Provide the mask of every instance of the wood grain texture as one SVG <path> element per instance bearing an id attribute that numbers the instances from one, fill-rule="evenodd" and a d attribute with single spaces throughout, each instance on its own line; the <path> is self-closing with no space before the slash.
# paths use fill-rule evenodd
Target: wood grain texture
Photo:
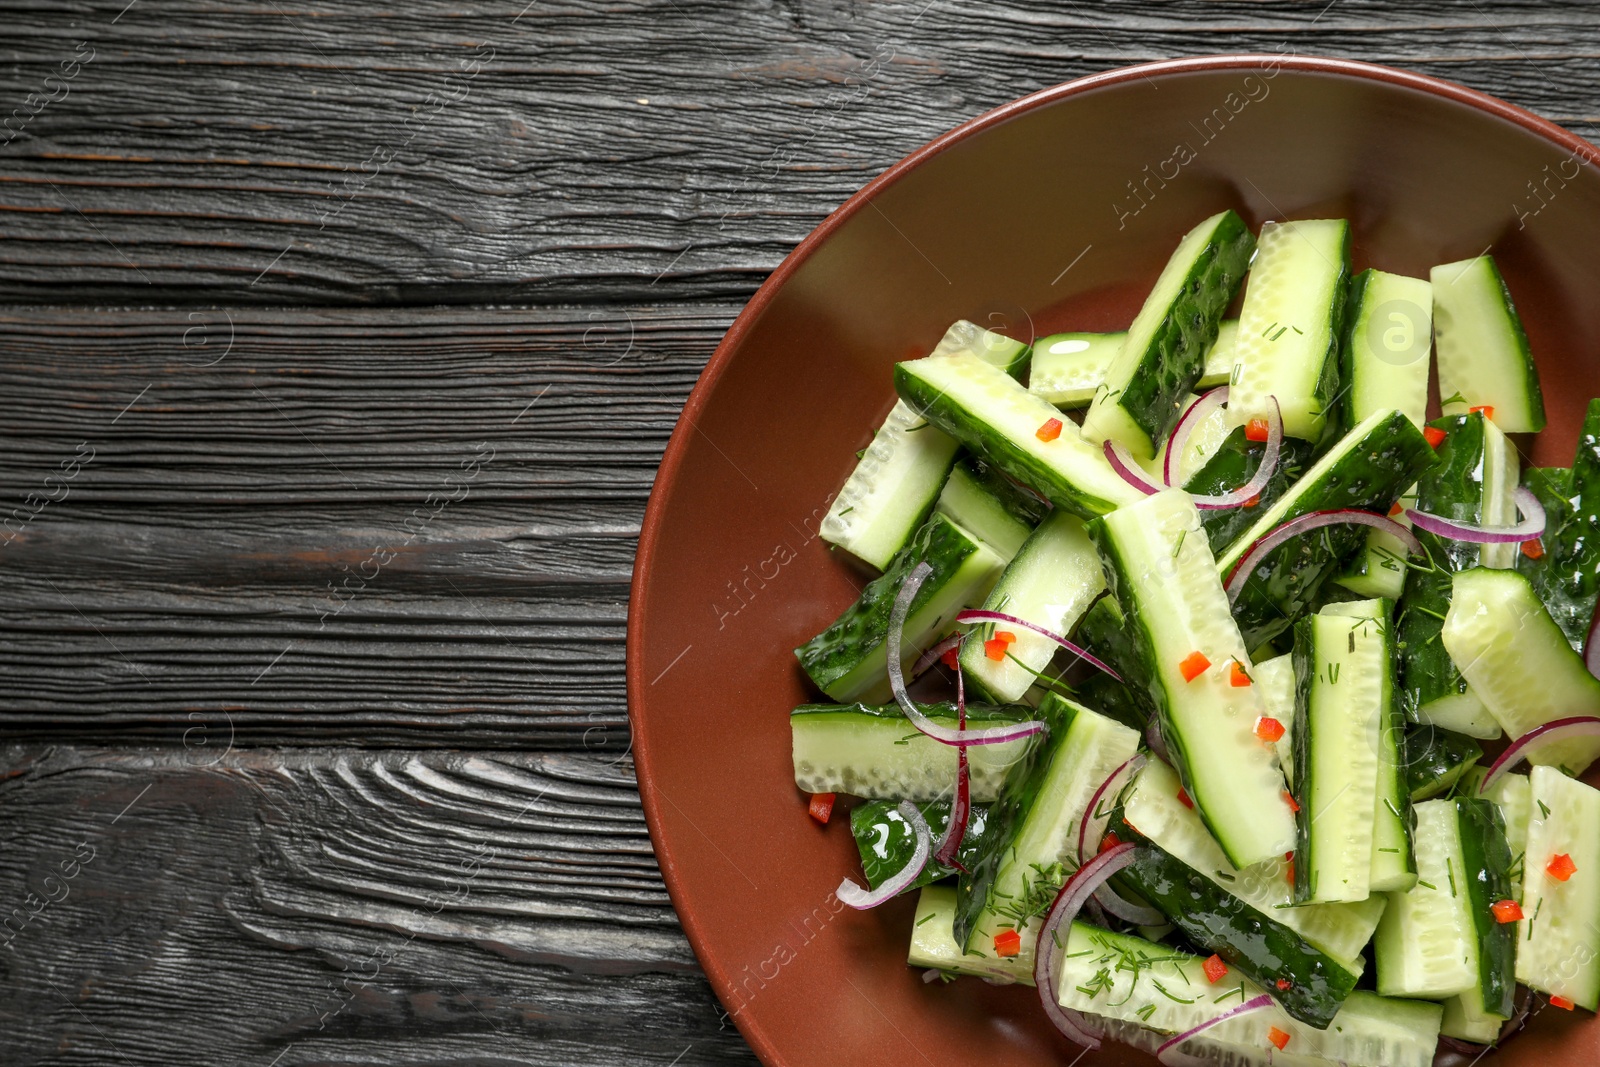
<path id="1" fill-rule="evenodd" d="M 0 47 L 0 516 L 31 515 L 0 530 L 0 840 L 0 1060 L 22 1064 L 751 1064 L 695 969 L 650 853 L 632 782 L 621 673 L 628 578 L 640 519 L 661 450 L 696 375 L 740 305 L 794 244 L 863 183 L 933 136 L 1010 99 L 1081 75 L 1144 60 L 1229 51 L 1321 53 L 1405 66 L 1506 97 L 1589 137 L 1600 131 L 1600 9 L 1582 0 L 1051 2 L 808 0 L 390 4 L 113 0 L 10 7 Z"/>
<path id="2" fill-rule="evenodd" d="M 1580 1 L 1479 0 L 1449 5 L 1342 0 L 1054 4 L 781 0 L 729 5 L 689 1 L 412 4 L 378 14 L 354 0 L 246 6 L 116 0 L 26 11 L 0 40 L 0 116 L 22 108 L 0 153 L 0 298 L 146 302 L 416 302 L 744 298 L 796 242 L 864 181 L 936 134 L 1012 98 L 1095 71 L 1152 59 L 1219 52 L 1296 50 L 1394 63 L 1498 93 L 1586 134 L 1597 128 L 1599 11 Z"/>

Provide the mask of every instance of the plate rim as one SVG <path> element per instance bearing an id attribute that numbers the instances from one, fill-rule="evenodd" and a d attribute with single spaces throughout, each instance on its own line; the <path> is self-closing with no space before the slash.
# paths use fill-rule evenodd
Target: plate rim
<path id="1" fill-rule="evenodd" d="M 989 128 L 1065 98 L 1151 76 L 1267 67 L 1377 82 L 1428 93 L 1507 121 L 1564 149 L 1600 164 L 1600 148 L 1548 119 L 1492 95 L 1452 81 L 1366 61 L 1311 55 L 1268 53 L 1227 53 L 1152 61 L 1098 72 L 1025 95 L 963 122 L 902 158 L 852 194 L 791 250 L 747 302 L 719 342 L 693 386 L 666 445 L 644 513 L 630 582 L 625 645 L 625 689 L 636 778 L 649 836 L 674 912 L 720 1004 L 725 1006 L 735 981 L 716 959 L 702 952 L 704 936 L 698 914 L 685 903 L 671 848 L 659 828 L 660 798 L 654 784 L 645 716 L 638 714 L 646 699 L 638 642 L 651 607 L 645 578 L 655 563 L 659 530 L 684 459 L 688 434 L 743 338 L 792 275 L 840 227 L 882 192 L 931 158 Z M 789 1062 L 750 1013 L 730 1013 L 738 1030 L 764 1065 L 780 1067 Z"/>

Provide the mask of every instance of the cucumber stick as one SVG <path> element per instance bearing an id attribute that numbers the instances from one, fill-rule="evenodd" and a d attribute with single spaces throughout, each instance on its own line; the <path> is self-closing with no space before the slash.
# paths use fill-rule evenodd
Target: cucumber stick
<path id="1" fill-rule="evenodd" d="M 1024 773 L 1012 773 L 990 816 L 987 839 L 959 883 L 955 939 L 968 948 L 978 945 L 992 947 L 995 935 L 1010 929 L 1021 931 L 1048 911 L 1065 879 L 1077 868 L 1078 835 L 1083 814 L 1093 793 L 1117 767 L 1132 757 L 1141 743 L 1140 735 L 1129 727 L 1051 693 L 1039 709 L 1052 725 L 1051 732 Z"/>
<path id="2" fill-rule="evenodd" d="M 1054 512 L 1039 525 L 1010 562 L 983 604 L 985 609 L 1011 614 L 1058 634 L 1068 634 L 1105 588 L 1103 568 L 1080 519 L 1066 512 Z M 1008 630 L 1004 624 L 975 629 L 964 643 L 959 657 L 967 683 L 997 703 L 1020 700 L 1051 661 L 1059 647 L 1048 638 L 1019 627 L 1008 628 L 1016 639 L 994 660 L 985 641 L 991 630 Z"/>
<path id="3" fill-rule="evenodd" d="M 1259 496 L 1258 504 L 1247 507 L 1208 509 L 1201 513 L 1202 523 L 1214 552 L 1222 553 L 1253 525 L 1262 508 L 1270 508 L 1294 486 L 1312 465 L 1314 448 L 1309 442 L 1287 437 L 1282 444 L 1279 462 Z M 1193 495 L 1220 495 L 1245 485 L 1254 477 L 1265 455 L 1265 446 L 1248 441 L 1244 427 L 1233 427 L 1201 466 L 1187 478 L 1178 482 Z M 1227 412 L 1221 408 L 1211 417 L 1226 424 Z"/>
<path id="4" fill-rule="evenodd" d="M 1124 794 L 1122 819 L 1145 839 L 1214 884 L 1215 890 L 1230 894 L 1262 915 L 1284 926 L 1355 973 L 1363 971 L 1362 951 L 1374 933 L 1386 900 L 1380 895 L 1356 903 L 1293 905 L 1286 861 L 1280 857 L 1242 869 L 1231 865 L 1197 813 L 1179 799 L 1180 782 L 1171 768 L 1154 759 L 1143 768 Z"/>
<path id="5" fill-rule="evenodd" d="M 1260 688 L 1265 706 L 1265 713 L 1276 721 L 1283 729 L 1283 735 L 1275 742 L 1271 742 L 1284 772 L 1286 781 L 1292 790 L 1295 779 L 1293 756 L 1293 732 L 1297 691 L 1292 654 L 1286 654 L 1256 663 L 1249 672 L 1256 686 Z"/>
<path id="6" fill-rule="evenodd" d="M 1482 406 L 1492 407 L 1494 421 L 1506 432 L 1535 432 L 1544 428 L 1546 420 L 1538 376 L 1525 333 L 1504 280 L 1491 255 L 1436 266 L 1431 271 L 1439 384 L 1446 416 Z"/>
<path id="7" fill-rule="evenodd" d="M 1379 994 L 1439 998 L 1468 992 L 1467 1006 L 1481 1013 L 1508 1017 L 1512 1009 L 1514 936 L 1511 925 L 1498 923 L 1491 905 L 1510 896 L 1508 872 L 1511 861 L 1499 810 L 1487 800 L 1429 800 L 1415 806 L 1415 840 L 1418 880 L 1410 891 L 1391 893 L 1374 942 Z"/>
<path id="8" fill-rule="evenodd" d="M 1265 508 L 1252 525 L 1217 556 L 1220 573 L 1228 578 L 1255 542 L 1286 521 L 1314 511 L 1345 507 L 1386 513 L 1405 488 L 1434 463 L 1434 453 L 1424 437 L 1405 415 L 1390 408 L 1375 412 L 1354 427 L 1317 460 L 1285 494 Z M 1364 543 L 1365 526 L 1327 526 L 1309 535 L 1290 539 L 1263 557 L 1240 592 L 1233 609 L 1248 648 L 1254 650 L 1293 624 L 1316 604 L 1325 581 Z"/>
<path id="9" fill-rule="evenodd" d="M 1530 469 L 1524 482 L 1546 508 L 1547 525 L 1539 541 L 1544 553 L 1537 559 L 1518 553 L 1516 568 L 1525 573 L 1576 651 L 1583 649 L 1594 612 L 1600 584 L 1600 554 L 1593 549 L 1600 540 L 1600 400 L 1590 400 L 1571 468 Z"/>
<path id="10" fill-rule="evenodd" d="M 1521 847 L 1526 835 L 1526 811 L 1512 813 L 1520 816 L 1515 842 L 1506 817 L 1507 807 L 1491 798 L 1457 801 L 1471 911 L 1478 933 L 1480 982 L 1446 1001 L 1442 1033 L 1482 1043 L 1493 1043 L 1513 1010 L 1514 959 L 1517 949 L 1517 926 L 1499 923 L 1492 908 L 1499 901 L 1516 900 L 1521 886 L 1511 875 L 1525 864 Z M 1524 799 L 1528 795 L 1527 778 L 1511 775 L 1501 780 L 1496 787 L 1520 780 Z"/>
<path id="11" fill-rule="evenodd" d="M 893 560 L 883 574 L 866 585 L 861 595 L 830 627 L 794 652 L 816 686 L 836 701 L 885 701 L 891 695 L 887 675 L 887 636 L 894 602 L 907 576 L 920 563 L 926 562 L 933 569 L 911 603 L 903 632 L 902 653 L 906 667 L 938 638 L 949 620 L 964 607 L 983 601 L 1004 568 L 1004 557 L 937 512 Z"/>
<path id="12" fill-rule="evenodd" d="M 1483 755 L 1482 747 L 1470 737 L 1428 724 L 1412 726 L 1406 731 L 1403 743 L 1408 796 L 1413 803 L 1447 794 L 1463 776 L 1474 768 Z"/>
<path id="13" fill-rule="evenodd" d="M 1138 460 L 1150 460 L 1179 417 L 1178 402 L 1199 382 L 1206 354 L 1215 341 L 1223 312 L 1232 301 L 1248 267 L 1255 244 L 1253 235 L 1237 213 L 1227 210 L 1202 221 L 1182 238 L 1133 322 L 1083 420 L 1083 436 L 1091 442 L 1118 441 Z"/>
<path id="14" fill-rule="evenodd" d="M 1262 987 L 1231 972 L 1214 984 L 1205 977 L 1202 957 L 1130 935 L 1120 934 L 1075 922 L 1066 937 L 1058 986 L 1061 1005 L 1108 1021 L 1110 1035 L 1151 1052 L 1170 1034 L 1185 1032 L 1220 1016 L 1262 993 Z M 1369 1065 L 1375 1067 L 1431 1067 L 1437 1041 L 1440 1011 L 1437 1005 L 1384 998 L 1368 992 L 1353 991 L 1325 1030 L 1295 1020 L 1276 1004 L 1214 1024 L 1181 1047 L 1183 1052 L 1222 1065 L 1268 1065 L 1320 1067 L 1325 1064 Z M 1270 1043 L 1273 1028 L 1288 1037 L 1280 1051 Z"/>
<path id="15" fill-rule="evenodd" d="M 832 503 L 819 529 L 820 537 L 883 570 L 922 524 L 939 494 L 959 447 L 951 437 L 934 428 L 902 402 L 896 403 Z M 964 320 L 952 324 L 934 352 L 966 352 L 1015 376 L 1027 369 L 1029 347 Z"/>
<path id="16" fill-rule="evenodd" d="M 1551 768 L 1536 765 L 1529 776 L 1531 807 L 1527 832 L 1522 899 L 1523 920 L 1518 925 L 1516 978 L 1541 992 L 1565 997 L 1593 1012 L 1600 1001 L 1600 792 Z M 1547 868 L 1557 855 L 1567 855 L 1576 868 L 1564 882 L 1552 876 Z"/>
<path id="17" fill-rule="evenodd" d="M 1121 679 L 1099 671 L 1090 671 L 1088 677 L 1076 686 L 1076 691 L 1083 700 L 1108 715 L 1142 732 L 1147 728 L 1155 710 L 1144 673 L 1144 665 L 1115 597 L 1103 596 L 1092 605 L 1079 624 L 1075 641 L 1114 669 Z"/>
<path id="18" fill-rule="evenodd" d="M 1225 319 L 1219 325 L 1216 339 L 1206 354 L 1201 376 L 1196 385 L 1196 390 L 1204 390 L 1228 384 L 1231 380 L 1235 358 L 1239 321 L 1235 319 Z"/>
<path id="19" fill-rule="evenodd" d="M 1510 736 L 1516 739 L 1548 721 L 1575 716 L 1600 714 L 1600 681 L 1589 673 L 1581 656 L 1574 652 L 1524 576 L 1513 570 L 1474 568 L 1454 575 L 1452 601 L 1440 634 L 1444 646 L 1484 704 Z M 1581 774 L 1600 753 L 1600 739 L 1580 738 L 1535 746 L 1528 756 L 1531 763 L 1558 766 L 1573 775 Z"/>
<path id="20" fill-rule="evenodd" d="M 1232 668 L 1250 663 L 1191 497 L 1174 488 L 1142 499 L 1088 525 L 1104 560 L 1108 584 L 1131 632 L 1146 685 L 1159 715 L 1162 734 L 1188 790 L 1231 862 L 1240 868 L 1284 854 L 1294 848 L 1294 826 L 1277 757 L 1253 733 L 1265 707 L 1257 687 L 1231 685 Z"/>
<path id="21" fill-rule="evenodd" d="M 1438 637 L 1450 604 L 1452 573 L 1475 566 L 1510 567 L 1517 553 L 1517 545 L 1477 545 L 1418 530 L 1415 535 L 1425 551 L 1425 561 L 1408 579 L 1397 617 L 1398 638 L 1403 650 L 1401 665 L 1402 702 L 1409 718 L 1478 737 L 1495 737 L 1499 731 Z M 1479 413 L 1435 419 L 1429 426 L 1444 434 L 1437 449 L 1437 464 L 1423 474 L 1416 487 L 1418 509 L 1454 520 L 1493 525 L 1510 525 L 1516 521 L 1514 494 L 1518 479 L 1518 461 L 1514 447 L 1496 425 Z"/>
<path id="22" fill-rule="evenodd" d="M 898 802 L 893 800 L 873 800 L 856 806 L 850 813 L 851 829 L 867 883 L 873 888 L 904 869 L 914 853 L 916 841 L 915 832 L 898 809 Z M 971 807 L 968 822 L 958 850 L 958 863 L 967 867 L 977 856 L 987 831 L 987 806 L 976 804 Z M 918 804 L 934 842 L 941 841 L 948 827 L 951 811 L 951 802 L 940 801 Z M 908 892 L 955 874 L 956 868 L 943 866 L 930 858 L 919 876 L 903 892 Z"/>
<path id="23" fill-rule="evenodd" d="M 1104 380 L 1105 374 L 1120 350 L 1127 335 L 1124 331 L 1111 333 L 1070 332 L 1052 335 L 1037 340 L 1033 346 L 1033 356 L 1028 388 L 1030 392 L 1063 409 L 1081 408 L 1088 405 Z"/>
<path id="24" fill-rule="evenodd" d="M 1010 498 L 997 491 L 977 462 L 969 458 L 955 462 L 935 504 L 935 511 L 946 516 L 958 526 L 976 537 L 1007 561 L 1014 557 L 1033 530 L 1036 520 L 1026 512 L 1011 505 Z"/>
<path id="25" fill-rule="evenodd" d="M 1023 935 L 1020 951 L 1016 955 L 1004 957 L 995 954 L 992 945 L 966 950 L 955 940 L 952 932 L 957 903 L 956 887 L 945 885 L 928 885 L 921 889 L 913 922 L 907 965 L 920 969 L 936 969 L 952 974 L 980 977 L 1002 984 L 1020 983 L 1033 986 L 1033 967 L 1038 928 L 1043 922 L 1037 919 Z"/>
<path id="26" fill-rule="evenodd" d="M 856 705 L 802 705 L 791 713 L 792 755 L 797 786 L 806 793 L 841 793 L 873 799 L 927 801 L 952 797 L 957 777 L 957 750 L 919 732 L 896 704 L 879 707 Z M 977 804 L 995 801 L 1007 771 L 1032 749 L 1032 737 L 995 745 L 973 746 L 968 749 L 971 799 Z M 1032 716 L 1026 707 L 1001 708 L 982 704 L 967 705 L 968 725 L 974 728 L 1024 721 Z M 937 723 L 954 728 L 959 721 L 954 703 L 923 706 L 924 712 Z"/>
<path id="27" fill-rule="evenodd" d="M 1002 371 L 967 352 L 938 352 L 925 358 L 895 365 L 895 389 L 910 407 L 1002 473 L 1031 488 L 1055 506 L 1089 519 L 1144 495 L 1115 473 L 1100 447 L 1083 438 L 1077 427 L 1046 401 L 1027 390 Z"/>
<path id="28" fill-rule="evenodd" d="M 1339 356 L 1350 268 L 1350 228 L 1345 220 L 1312 220 L 1264 224 L 1247 283 L 1235 352 L 1236 367 L 1228 406 L 1233 425 L 1243 426 L 1252 419 L 1269 417 L 1271 398 L 1276 398 L 1287 435 L 1311 441 L 1320 440 L 1340 388 Z"/>

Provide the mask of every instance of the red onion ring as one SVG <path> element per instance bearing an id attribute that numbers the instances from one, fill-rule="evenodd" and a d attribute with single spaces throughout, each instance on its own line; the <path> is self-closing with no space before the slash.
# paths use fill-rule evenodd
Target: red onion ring
<path id="1" fill-rule="evenodd" d="M 1269 1006 L 1273 1003 L 1271 996 L 1264 993 L 1165 1041 L 1157 1050 L 1157 1059 L 1166 1067 L 1206 1067 L 1211 1062 L 1180 1052 L 1179 1046 L 1208 1029 L 1237 1016 Z"/>
<path id="2" fill-rule="evenodd" d="M 1160 728 L 1158 717 L 1153 713 L 1148 720 L 1144 735 L 1146 743 L 1152 753 L 1170 765 L 1172 760 Z"/>
<path id="3" fill-rule="evenodd" d="M 1163 480 L 1168 487 L 1173 487 L 1174 455 L 1180 455 L 1194 427 L 1215 409 L 1226 402 L 1229 394 L 1229 386 L 1222 386 L 1211 390 L 1195 399 L 1185 410 L 1174 427 L 1169 439 L 1163 465 Z"/>
<path id="4" fill-rule="evenodd" d="M 953 730 L 934 723 L 907 695 L 901 659 L 903 632 L 910 605 L 920 587 L 932 572 L 931 566 L 925 561 L 917 565 L 903 583 L 892 608 L 886 640 L 887 650 L 887 671 L 894 696 L 909 720 L 921 732 L 947 745 L 957 746 L 999 744 L 1031 736 L 1046 729 L 1046 723 L 1038 720 L 974 730 L 959 729 Z"/>
<path id="5" fill-rule="evenodd" d="M 958 771 L 955 795 L 945 836 L 935 854 L 935 861 L 944 867 L 958 870 L 965 874 L 968 870 L 959 862 L 958 850 L 964 836 L 970 816 L 970 776 L 967 746 L 957 748 L 958 760 Z M 966 729 L 966 711 L 963 673 L 958 663 L 956 671 L 958 718 L 958 725 L 961 730 Z"/>
<path id="6" fill-rule="evenodd" d="M 1563 740 L 1570 737 L 1589 736 L 1600 737 L 1600 717 L 1588 716 L 1575 716 L 1552 721 L 1530 731 L 1514 741 L 1494 762 L 1480 783 L 1478 793 L 1483 794 L 1508 771 L 1527 757 L 1529 747 L 1546 740 Z"/>
<path id="7" fill-rule="evenodd" d="M 1600 602 L 1597 602 L 1596 608 L 1592 618 L 1584 648 L 1584 656 L 1585 664 L 1591 675 L 1600 678 L 1600 637 L 1596 637 L 1600 632 Z"/>
<path id="8" fill-rule="evenodd" d="M 923 973 L 922 980 L 924 984 L 929 984 L 938 979 L 943 972 L 935 968 L 930 968 Z"/>
<path id="9" fill-rule="evenodd" d="M 1266 489 L 1279 462 L 1284 433 L 1280 407 L 1275 397 L 1270 397 L 1271 407 L 1268 417 L 1268 436 L 1265 452 L 1256 472 L 1247 484 L 1227 493 L 1213 496 L 1203 495 L 1192 496 L 1195 506 L 1202 510 L 1219 510 L 1239 507 L 1258 496 Z"/>
<path id="10" fill-rule="evenodd" d="M 880 883 L 876 889 L 866 890 L 846 876 L 834 892 L 839 901 L 858 910 L 870 909 L 896 896 L 910 886 L 921 874 L 927 863 L 931 849 L 931 832 L 920 811 L 915 805 L 908 801 L 902 801 L 897 810 L 917 836 L 913 855 L 899 872 Z"/>
<path id="11" fill-rule="evenodd" d="M 1496 544 L 1519 543 L 1538 538 L 1546 527 L 1546 512 L 1535 495 L 1525 487 L 1517 487 L 1514 495 L 1517 507 L 1523 518 L 1521 522 L 1511 526 L 1478 525 L 1445 518 L 1434 514 L 1407 508 L 1405 514 L 1417 527 L 1439 536 L 1454 540 L 1480 544 Z"/>
<path id="12" fill-rule="evenodd" d="M 1283 523 L 1257 540 L 1235 566 L 1228 579 L 1227 590 L 1230 603 L 1236 601 L 1246 582 L 1266 555 L 1286 541 L 1303 533 L 1329 525 L 1352 524 L 1365 525 L 1391 533 L 1404 543 L 1410 553 L 1422 554 L 1421 545 L 1411 531 L 1392 519 L 1359 509 L 1329 509 L 1305 514 Z"/>
<path id="13" fill-rule="evenodd" d="M 1129 484 L 1147 495 L 1152 495 L 1166 488 L 1145 473 L 1124 446 L 1108 438 L 1103 444 L 1103 451 L 1108 461 L 1119 476 Z"/>
<path id="14" fill-rule="evenodd" d="M 981 609 L 966 609 L 957 614 L 954 621 L 958 624 L 967 624 L 983 622 L 1004 623 L 1022 628 L 1047 638 L 1066 650 L 1120 682 L 1123 680 L 1118 673 L 1091 653 L 1063 637 L 1043 627 L 1013 615 Z"/>
<path id="15" fill-rule="evenodd" d="M 959 647 L 961 640 L 961 635 L 951 635 L 930 648 L 918 658 L 911 669 L 911 680 L 918 678 L 935 664 L 950 649 Z"/>
<path id="16" fill-rule="evenodd" d="M 1062 925 L 1068 928 L 1082 907 L 1111 876 L 1134 862 L 1135 844 L 1125 843 L 1100 853 L 1081 867 L 1065 882 L 1054 901 L 1039 932 L 1034 961 L 1035 984 L 1046 1013 L 1064 1036 L 1088 1049 L 1099 1049 L 1102 1035 L 1080 1013 L 1060 1006 L 1057 994 L 1055 960 L 1061 947 L 1056 936 Z"/>
<path id="17" fill-rule="evenodd" d="M 1155 926 L 1164 924 L 1169 921 L 1167 916 L 1155 909 L 1137 905 L 1120 896 L 1110 884 L 1099 886 L 1094 895 L 1094 899 L 1113 915 L 1126 922 L 1140 926 Z"/>
<path id="18" fill-rule="evenodd" d="M 1094 836 L 1098 840 L 1109 820 L 1109 811 L 1103 820 L 1093 816 L 1101 798 L 1114 782 L 1123 776 L 1137 773 L 1147 761 L 1147 757 L 1142 753 L 1138 753 L 1114 769 L 1093 793 L 1081 819 L 1078 837 L 1077 855 L 1080 865 L 1087 861 L 1086 847 L 1090 837 L 1088 830 L 1092 819 L 1100 824 Z"/>

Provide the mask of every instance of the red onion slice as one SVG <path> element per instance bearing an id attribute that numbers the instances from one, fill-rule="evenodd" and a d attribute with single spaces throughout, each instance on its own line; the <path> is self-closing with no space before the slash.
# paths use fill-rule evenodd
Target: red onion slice
<path id="1" fill-rule="evenodd" d="M 1082 866 L 1063 885 L 1051 907 L 1039 932 L 1034 961 L 1035 983 L 1045 1012 L 1064 1036 L 1089 1049 L 1099 1049 L 1102 1035 L 1079 1013 L 1059 1005 L 1056 983 L 1056 958 L 1062 946 L 1056 935 L 1064 925 L 1070 931 L 1071 923 L 1085 904 L 1110 877 L 1134 862 L 1135 844 L 1125 843 L 1100 853 Z"/>
<path id="2" fill-rule="evenodd" d="M 959 870 L 965 874 L 968 870 L 959 862 L 958 853 L 970 817 L 970 776 L 967 746 L 957 748 L 958 760 L 958 769 L 956 789 L 946 833 L 935 854 L 935 861 L 944 867 Z M 966 711 L 963 673 L 959 665 L 956 670 L 958 718 L 959 729 L 966 730 Z"/>
<path id="3" fill-rule="evenodd" d="M 1585 736 L 1600 737 L 1600 717 L 1588 716 L 1575 716 L 1552 721 L 1529 732 L 1514 741 L 1494 762 L 1480 784 L 1478 793 L 1483 794 L 1508 771 L 1530 755 L 1530 749 L 1543 743 Z"/>
<path id="4" fill-rule="evenodd" d="M 1080 865 L 1087 861 L 1086 849 L 1090 840 L 1099 841 L 1109 820 L 1109 812 L 1103 817 L 1094 816 L 1099 802 L 1115 782 L 1137 773 L 1148 760 L 1144 753 L 1138 753 L 1114 769 L 1093 793 L 1080 821 L 1077 852 Z M 1096 827 L 1094 834 L 1088 833 L 1092 822 Z"/>
<path id="5" fill-rule="evenodd" d="M 1173 762 L 1161 731 L 1157 716 L 1153 713 L 1148 720 L 1144 735 L 1147 746 L 1151 752 L 1169 765 Z"/>
<path id="6" fill-rule="evenodd" d="M 1330 509 L 1307 513 L 1280 525 L 1259 539 L 1236 565 L 1227 582 L 1227 591 L 1230 602 L 1234 602 L 1247 581 L 1266 555 L 1285 542 L 1304 533 L 1330 525 L 1352 524 L 1365 525 L 1391 533 L 1403 542 L 1410 553 L 1422 554 L 1422 547 L 1412 532 L 1392 519 L 1359 509 Z"/>
<path id="7" fill-rule="evenodd" d="M 1208 1067 L 1213 1062 L 1181 1052 L 1179 1046 L 1214 1026 L 1240 1015 L 1270 1006 L 1273 1002 L 1270 995 L 1263 993 L 1164 1042 L 1157 1050 L 1157 1059 L 1166 1067 Z"/>
<path id="8" fill-rule="evenodd" d="M 918 730 L 942 743 L 955 746 L 998 744 L 1029 737 L 1046 729 L 1044 721 L 1036 720 L 975 730 L 958 729 L 952 730 L 934 723 L 908 696 L 902 667 L 901 652 L 904 627 L 911 603 L 921 586 L 932 572 L 931 566 L 925 561 L 917 565 L 903 583 L 892 608 L 886 640 L 887 670 L 893 694 L 907 717 Z"/>
<path id="9" fill-rule="evenodd" d="M 949 636 L 930 648 L 919 657 L 911 669 L 910 679 L 914 681 L 940 660 L 943 655 L 951 649 L 959 647 L 962 635 L 957 634 Z"/>
<path id="10" fill-rule="evenodd" d="M 1480 544 L 1496 544 L 1519 543 L 1538 538 L 1546 527 L 1546 512 L 1535 495 L 1525 487 L 1517 487 L 1514 495 L 1517 507 L 1523 518 L 1521 522 L 1511 526 L 1478 525 L 1450 519 L 1414 509 L 1407 509 L 1405 513 L 1417 527 L 1439 536 L 1454 540 Z"/>
<path id="11" fill-rule="evenodd" d="M 1228 493 L 1213 496 L 1205 495 L 1192 496 L 1195 506 L 1202 510 L 1215 510 L 1239 507 L 1258 496 L 1265 490 L 1279 463 L 1284 433 L 1280 409 L 1276 397 L 1270 397 L 1271 407 L 1268 417 L 1268 436 L 1265 452 L 1256 472 L 1245 485 Z"/>
<path id="12" fill-rule="evenodd" d="M 859 910 L 870 909 L 891 899 L 910 886 L 921 874 L 927 863 L 931 850 L 931 832 L 919 809 L 909 801 L 902 801 L 897 810 L 916 834 L 916 842 L 913 854 L 904 867 L 894 875 L 880 883 L 876 889 L 866 890 L 846 876 L 834 893 L 842 903 Z"/>
<path id="13" fill-rule="evenodd" d="M 1118 673 L 1088 651 L 1048 629 L 1013 615 L 981 609 L 967 609 L 959 612 L 954 621 L 958 624 L 967 624 L 985 622 L 1006 623 L 1048 638 L 1056 644 L 1120 682 L 1122 679 Z"/>
<path id="14" fill-rule="evenodd" d="M 1106 911 L 1128 923 L 1141 926 L 1155 926 L 1164 924 L 1169 921 L 1166 915 L 1157 910 L 1132 903 L 1118 894 L 1110 885 L 1106 884 L 1095 891 L 1094 900 L 1103 906 Z"/>
<path id="15" fill-rule="evenodd" d="M 1169 438 L 1163 465 L 1163 480 L 1168 487 L 1174 486 L 1174 456 L 1180 456 L 1191 432 L 1209 414 L 1228 400 L 1229 386 L 1220 386 L 1196 398 L 1181 415 Z"/>
<path id="16" fill-rule="evenodd" d="M 1103 444 L 1103 451 L 1108 461 L 1119 476 L 1129 484 L 1147 495 L 1152 495 L 1166 488 L 1149 476 L 1121 443 L 1107 439 Z"/>

